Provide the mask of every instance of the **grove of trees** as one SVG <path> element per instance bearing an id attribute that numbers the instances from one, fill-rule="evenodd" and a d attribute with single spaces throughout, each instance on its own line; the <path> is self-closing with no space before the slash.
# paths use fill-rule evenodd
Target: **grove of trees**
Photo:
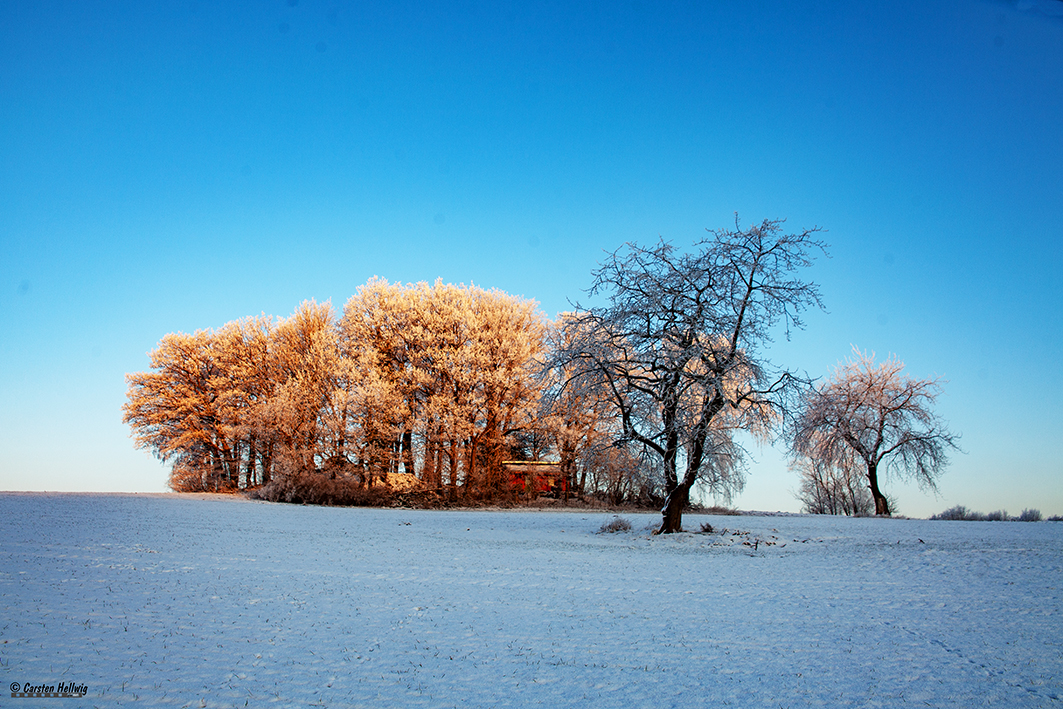
<path id="1" fill-rule="evenodd" d="M 494 290 L 441 283 L 395 284 L 372 278 L 337 313 L 330 303 L 304 302 L 289 318 L 251 317 L 211 330 L 166 335 L 150 354 L 151 370 L 128 375 L 128 399 L 122 410 L 136 443 L 170 464 L 170 486 L 176 491 L 233 491 L 253 488 L 268 499 L 348 502 L 371 491 L 412 484 L 430 502 L 468 503 L 512 499 L 520 494 L 503 461 L 554 460 L 571 491 L 616 503 L 635 502 L 662 507 L 661 533 L 679 532 L 694 487 L 726 500 L 743 488 L 745 451 L 734 436 L 741 430 L 765 439 L 787 432 L 802 481 L 801 498 L 810 512 L 855 514 L 891 512 L 877 477 L 888 469 L 932 487 L 956 439 L 930 411 L 939 384 L 903 378 L 894 359 L 877 367 L 861 355 L 822 386 L 772 363 L 765 353 L 774 336 L 803 327 L 802 313 L 821 306 L 819 288 L 801 275 L 826 248 L 813 229 L 784 234 L 781 220 L 743 227 L 736 217 L 734 230 L 714 230 L 684 251 L 663 240 L 648 248 L 631 243 L 604 258 L 588 292 L 597 303 L 548 320 L 532 301 Z"/>
<path id="2" fill-rule="evenodd" d="M 151 372 L 128 375 L 129 392 L 123 419 L 132 427 L 137 444 L 172 464 L 171 487 L 181 491 L 230 490 L 267 485 L 296 487 L 316 476 L 369 487 L 399 472 L 419 477 L 428 486 L 442 491 L 451 499 L 483 499 L 503 492 L 500 462 L 515 453 L 516 432 L 531 430 L 539 402 L 541 365 L 547 325 L 532 302 L 494 291 L 438 283 L 403 286 L 372 279 L 349 300 L 338 318 L 329 304 L 303 303 L 291 317 L 278 321 L 263 316 L 230 323 L 216 331 L 166 335 L 151 355 Z"/>

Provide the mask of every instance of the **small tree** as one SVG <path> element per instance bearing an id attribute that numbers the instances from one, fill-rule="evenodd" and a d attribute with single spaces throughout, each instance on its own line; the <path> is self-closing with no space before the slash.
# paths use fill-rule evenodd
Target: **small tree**
<path id="1" fill-rule="evenodd" d="M 737 428 L 763 432 L 777 420 L 782 396 L 795 381 L 791 373 L 775 370 L 758 350 L 770 341 L 776 324 L 800 328 L 802 311 L 820 305 L 818 287 L 796 276 L 825 245 L 814 238 L 815 229 L 783 235 L 780 221 L 766 221 L 743 230 L 736 219 L 735 230 L 718 230 L 696 243 L 690 253 L 679 252 L 665 240 L 648 249 L 632 243 L 610 255 L 596 272 L 590 294 L 606 296 L 608 305 L 578 310 L 566 319 L 567 338 L 554 363 L 571 377 L 592 381 L 595 389 L 606 392 L 621 424 L 620 445 L 633 442 L 652 452 L 663 471 L 666 499 L 660 533 L 681 531 L 681 517 L 694 484 L 700 482 L 709 492 L 726 496 L 742 488 L 741 450 L 731 436 Z"/>
<path id="2" fill-rule="evenodd" d="M 791 451 L 821 466 L 841 466 L 854 459 L 863 467 L 874 503 L 876 515 L 891 515 L 890 505 L 878 482 L 886 472 L 914 479 L 922 487 L 936 490 L 936 481 L 947 464 L 947 452 L 956 448 L 959 436 L 950 432 L 932 410 L 941 389 L 938 379 L 915 379 L 901 374 L 904 364 L 895 357 L 876 365 L 873 354 L 867 355 L 854 347 L 854 356 L 839 367 L 827 383 L 809 391 L 801 411 L 794 423 Z"/>

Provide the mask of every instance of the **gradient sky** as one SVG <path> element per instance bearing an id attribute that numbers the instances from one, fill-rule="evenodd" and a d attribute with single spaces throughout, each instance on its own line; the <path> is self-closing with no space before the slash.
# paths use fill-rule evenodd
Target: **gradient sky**
<path id="1" fill-rule="evenodd" d="M 810 316 L 807 329 L 769 349 L 773 362 L 824 377 L 855 346 L 906 361 L 910 375 L 948 380 L 937 410 L 963 438 L 935 496 L 894 480 L 886 485 L 904 515 L 925 516 L 953 505 L 1062 514 L 1063 315 L 1063 2 L 940 2 L 500 3 L 342 3 L 314 0 L 235 3 L 40 2 L 0 4 L 0 490 L 164 491 L 168 472 L 146 452 L 135 450 L 121 418 L 126 373 L 148 369 L 148 353 L 167 332 L 214 328 L 250 314 L 288 315 L 306 298 L 341 305 L 374 274 L 394 281 L 473 283 L 536 299 L 550 317 L 581 298 L 598 260 L 627 241 L 689 243 L 709 229 L 784 217 L 792 229 L 822 226 L 832 251 L 810 274 L 821 284 L 827 312 Z M 797 511 L 797 481 L 776 449 L 753 447 L 748 488 L 735 502 L 744 509 Z"/>

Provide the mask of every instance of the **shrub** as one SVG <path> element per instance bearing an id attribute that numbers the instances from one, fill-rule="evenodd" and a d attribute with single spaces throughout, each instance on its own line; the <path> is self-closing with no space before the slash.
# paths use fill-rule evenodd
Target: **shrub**
<path id="1" fill-rule="evenodd" d="M 957 505 L 929 518 L 932 520 L 947 520 L 951 521 L 964 520 L 970 520 L 975 518 L 972 515 L 977 513 L 970 513 L 965 506 Z"/>
<path id="2" fill-rule="evenodd" d="M 1017 521 L 1026 522 L 1035 522 L 1040 521 L 1043 519 L 1040 511 L 1036 509 L 1024 509 L 1022 513 L 1017 517 Z"/>
<path id="3" fill-rule="evenodd" d="M 968 521 L 1007 520 L 1008 518 L 1005 512 L 1000 511 L 986 515 L 982 513 L 967 509 L 965 506 L 957 505 L 929 518 L 933 520 Z"/>
<path id="4" fill-rule="evenodd" d="M 1005 510 L 998 510 L 984 515 L 984 519 L 987 521 L 1008 521 L 1010 518 Z"/>
<path id="5" fill-rule="evenodd" d="M 265 485 L 253 491 L 251 497 L 268 501 L 301 504 L 347 506 L 367 506 L 382 507 L 391 503 L 394 493 L 387 487 L 380 485 L 369 488 L 352 479 L 332 479 L 317 473 L 303 472 L 278 476 Z"/>
<path id="6" fill-rule="evenodd" d="M 704 534 L 714 534 L 716 530 L 712 526 L 711 524 L 706 522 L 701 525 L 699 529 L 699 533 Z"/>
<path id="7" fill-rule="evenodd" d="M 722 506 L 714 505 L 700 511 L 705 514 L 720 515 L 738 516 L 742 514 L 739 510 Z"/>
<path id="8" fill-rule="evenodd" d="M 631 523 L 625 518 L 615 516 L 612 520 L 603 524 L 600 528 L 598 533 L 613 533 L 630 531 L 632 527 Z"/>
<path id="9" fill-rule="evenodd" d="M 1063 521 L 1063 516 L 1058 515 L 1054 515 L 1047 518 L 1047 521 L 1056 522 Z"/>

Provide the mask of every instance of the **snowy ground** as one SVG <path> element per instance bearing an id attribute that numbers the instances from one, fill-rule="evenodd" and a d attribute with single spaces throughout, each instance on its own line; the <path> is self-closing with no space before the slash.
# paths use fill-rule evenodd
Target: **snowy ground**
<path id="1" fill-rule="evenodd" d="M 807 517 L 685 517 L 691 530 L 706 522 L 729 533 L 651 537 L 645 528 L 657 515 L 630 515 L 631 533 L 595 534 L 610 513 L 444 512 L 299 507 L 208 496 L 0 494 L 0 706 L 184 706 L 548 707 L 1063 706 L 1063 523 L 945 522 Z M 9 698 L 7 686 L 71 682 L 89 687 L 84 700 Z"/>

